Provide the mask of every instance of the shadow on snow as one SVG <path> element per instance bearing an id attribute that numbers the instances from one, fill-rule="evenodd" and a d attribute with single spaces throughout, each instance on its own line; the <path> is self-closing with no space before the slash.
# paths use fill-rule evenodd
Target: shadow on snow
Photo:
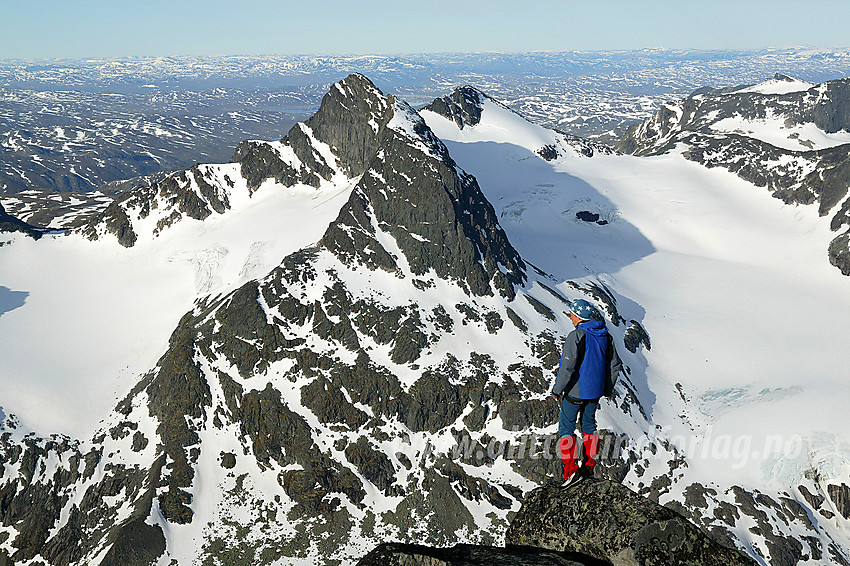
<path id="1" fill-rule="evenodd" d="M 0 286 L 0 316 L 15 309 L 22 307 L 25 303 L 29 293 L 24 291 L 13 291 L 4 286 Z"/>

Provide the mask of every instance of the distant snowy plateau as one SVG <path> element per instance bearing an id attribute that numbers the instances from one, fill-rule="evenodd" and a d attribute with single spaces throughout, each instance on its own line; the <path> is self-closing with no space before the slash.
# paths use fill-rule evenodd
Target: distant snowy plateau
<path id="1" fill-rule="evenodd" d="M 397 56 L 144 58 L 54 61 L 0 60 L 0 195 L 30 191 L 92 191 L 107 183 L 154 172 L 188 168 L 193 164 L 228 160 L 234 146 L 244 139 L 277 139 L 294 123 L 314 113 L 329 84 L 355 71 L 368 75 L 381 89 L 418 107 L 462 84 L 472 84 L 498 99 L 533 122 L 569 133 L 615 144 L 627 126 L 652 115 L 663 103 L 684 97 L 695 89 L 757 83 L 778 72 L 817 83 L 850 76 L 850 51 L 795 48 L 752 51 L 681 51 L 660 49 L 617 52 L 434 54 Z M 36 194 L 4 201 L 6 208 L 14 208 L 42 195 Z M 106 194 L 128 188 L 124 185 L 103 187 Z M 41 210 L 41 220 L 52 220 L 47 211 Z"/>
<path id="2" fill-rule="evenodd" d="M 370 69 L 326 86 L 320 105 L 287 106 L 263 131 L 282 131 L 234 144 L 226 157 L 173 170 L 131 170 L 138 178 L 86 194 L 11 190 L 0 199 L 0 559 L 19 564 L 351 564 L 386 539 L 445 546 L 461 542 L 499 544 L 525 493 L 561 473 L 553 452 L 558 408 L 547 396 L 571 322 L 566 313 L 572 299 L 589 299 L 604 315 L 627 370 L 599 411 L 603 457 L 597 472 L 679 512 L 723 544 L 736 547 L 764 565 L 850 564 L 850 367 L 847 346 L 850 288 L 850 83 L 847 52 L 792 50 L 743 55 L 652 51 L 577 60 L 572 79 L 605 65 L 669 81 L 654 94 L 635 94 L 626 110 L 598 109 L 604 88 L 582 103 L 550 90 L 552 73 L 534 96 L 530 72 L 514 83 L 504 82 L 520 64 L 552 69 L 547 55 L 478 57 L 482 81 L 420 80 L 438 63 L 395 59 L 290 60 L 289 75 Z M 79 76 L 58 64 L 43 70 L 4 62 L 4 100 L 34 108 L 32 99 L 73 95 L 44 89 Z M 32 111 L 46 150 L 94 135 L 43 121 Z M 114 63 L 135 73 L 133 83 L 165 88 L 153 75 L 174 61 Z M 570 116 L 622 133 L 611 146 L 568 126 Z M 730 58 L 751 81 L 708 83 L 700 73 L 728 72 Z M 32 152 L 34 146 L 17 133 L 3 134 L 7 151 Z M 458 73 L 465 59 L 446 56 L 439 68 Z M 205 85 L 212 72 L 199 64 L 192 81 Z M 105 62 L 67 67 L 104 73 Z M 186 149 L 196 133 L 185 123 Z M 8 114 L 8 132 L 23 131 Z"/>

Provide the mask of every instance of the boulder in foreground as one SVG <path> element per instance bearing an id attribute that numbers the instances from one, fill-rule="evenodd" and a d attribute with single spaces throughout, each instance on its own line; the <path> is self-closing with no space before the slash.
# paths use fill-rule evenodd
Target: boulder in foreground
<path id="1" fill-rule="evenodd" d="M 510 525 L 506 534 L 506 545 L 534 546 L 555 551 L 580 553 L 619 566 L 691 565 L 696 566 L 709 566 L 756 565 L 755 561 L 738 550 L 725 547 L 715 541 L 679 514 L 635 493 L 623 485 L 609 481 L 588 479 L 564 490 L 556 486 L 541 487 L 527 495 L 521 509 Z"/>

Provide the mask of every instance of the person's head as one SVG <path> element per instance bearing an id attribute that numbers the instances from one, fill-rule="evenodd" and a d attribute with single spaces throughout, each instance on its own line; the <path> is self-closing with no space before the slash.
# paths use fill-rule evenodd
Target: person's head
<path id="1" fill-rule="evenodd" d="M 569 315 L 572 322 L 575 326 L 581 323 L 593 319 L 596 309 L 587 301 L 583 299 L 577 299 L 571 302 Z"/>

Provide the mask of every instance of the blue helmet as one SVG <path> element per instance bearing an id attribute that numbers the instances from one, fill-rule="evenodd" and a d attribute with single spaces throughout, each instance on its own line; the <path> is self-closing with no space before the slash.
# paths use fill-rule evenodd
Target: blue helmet
<path id="1" fill-rule="evenodd" d="M 596 309 L 591 303 L 583 299 L 577 299 L 571 302 L 570 311 L 578 317 L 584 320 L 592 320 L 598 316 Z"/>

